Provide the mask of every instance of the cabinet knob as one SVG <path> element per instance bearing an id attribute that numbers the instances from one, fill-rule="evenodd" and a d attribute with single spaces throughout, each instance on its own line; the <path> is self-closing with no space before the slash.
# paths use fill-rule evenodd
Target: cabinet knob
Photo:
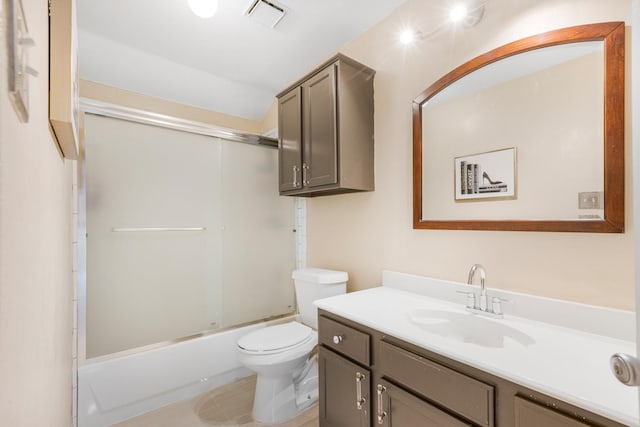
<path id="1" fill-rule="evenodd" d="M 334 335 L 333 338 L 333 343 L 337 345 L 338 344 L 339 344 L 343 341 L 344 337 L 341 335 Z"/>

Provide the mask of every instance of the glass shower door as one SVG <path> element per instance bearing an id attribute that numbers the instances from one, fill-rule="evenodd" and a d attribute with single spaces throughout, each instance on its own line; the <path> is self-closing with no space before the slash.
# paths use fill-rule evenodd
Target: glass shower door
<path id="1" fill-rule="evenodd" d="M 87 256 L 86 351 L 89 358 L 183 337 L 204 331 L 258 320 L 293 312 L 293 288 L 290 275 L 294 265 L 293 200 L 277 196 L 276 150 L 103 117 L 88 115 L 86 121 Z"/>

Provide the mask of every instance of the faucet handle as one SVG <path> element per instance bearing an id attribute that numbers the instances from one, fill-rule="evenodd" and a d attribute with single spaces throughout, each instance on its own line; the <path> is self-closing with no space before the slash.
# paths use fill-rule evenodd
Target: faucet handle
<path id="1" fill-rule="evenodd" d="M 475 300 L 476 298 L 474 293 L 472 292 L 460 291 L 456 291 L 457 293 L 466 294 L 467 299 L 466 306 L 467 308 L 474 309 L 475 307 Z"/>
<path id="2" fill-rule="evenodd" d="M 501 315 L 503 314 L 502 309 L 502 302 L 509 302 L 509 300 L 494 296 L 492 299 L 492 312 L 497 315 Z"/>

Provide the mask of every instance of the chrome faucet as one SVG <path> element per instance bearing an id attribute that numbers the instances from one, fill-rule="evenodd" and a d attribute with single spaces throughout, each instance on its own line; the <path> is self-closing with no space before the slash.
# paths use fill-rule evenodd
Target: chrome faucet
<path id="1" fill-rule="evenodd" d="M 472 285 L 473 283 L 473 279 L 477 270 L 480 274 L 480 285 L 479 306 L 478 308 L 483 311 L 487 311 L 487 305 L 488 307 L 487 298 L 485 287 L 486 274 L 485 270 L 483 266 L 479 264 L 474 264 L 469 271 L 468 280 L 467 284 Z"/>
<path id="2" fill-rule="evenodd" d="M 467 294 L 466 310 L 475 314 L 486 315 L 491 317 L 502 318 L 503 315 L 501 303 L 508 301 L 495 295 L 491 300 L 491 306 L 489 306 L 489 298 L 487 294 L 485 286 L 486 276 L 485 270 L 483 266 L 479 264 L 474 264 L 469 271 L 468 280 L 468 285 L 472 285 L 476 272 L 479 272 L 480 276 L 480 294 L 476 297 L 475 292 L 468 292 L 458 291 L 458 292 Z M 475 304 L 477 300 L 479 304 Z"/>

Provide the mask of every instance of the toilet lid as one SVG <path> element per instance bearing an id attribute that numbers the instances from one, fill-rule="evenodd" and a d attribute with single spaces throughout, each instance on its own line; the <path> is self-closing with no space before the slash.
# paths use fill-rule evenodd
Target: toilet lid
<path id="1" fill-rule="evenodd" d="M 264 352 L 269 352 L 284 349 L 295 346 L 307 340 L 312 334 L 312 329 L 298 322 L 290 322 L 288 323 L 266 327 L 250 333 L 240 338 L 238 342 L 238 346 L 247 351 Z"/>

